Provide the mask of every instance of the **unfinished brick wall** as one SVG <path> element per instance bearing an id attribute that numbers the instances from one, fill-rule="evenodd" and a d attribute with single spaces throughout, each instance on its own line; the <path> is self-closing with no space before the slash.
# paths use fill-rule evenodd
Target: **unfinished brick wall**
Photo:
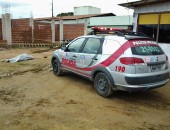
<path id="1" fill-rule="evenodd" d="M 35 22 L 34 25 L 34 38 L 36 43 L 41 42 L 51 42 L 52 38 L 51 24 L 49 23 Z M 66 24 L 68 25 L 64 25 L 63 30 L 63 34 L 64 36 L 63 35 L 64 40 L 71 39 L 73 39 L 79 36 L 84 35 L 84 24 Z M 59 30 L 60 28 L 58 24 L 56 24 L 55 27 L 55 41 L 60 41 L 59 34 L 60 34 Z"/>
<path id="2" fill-rule="evenodd" d="M 32 28 L 30 25 L 30 19 L 28 18 L 24 18 L 26 19 L 12 19 L 11 22 L 12 43 L 32 43 Z M 51 23 L 44 23 L 36 21 L 34 21 L 34 43 L 50 43 L 52 40 L 52 36 Z M 63 25 L 63 35 L 64 40 L 73 39 L 84 34 L 84 24 L 66 24 L 68 25 Z M 60 36 L 59 28 L 60 30 L 59 24 L 56 24 L 55 27 L 55 41 L 60 41 L 59 34 Z M 2 21 L 0 18 L 0 40 L 4 39 L 3 38 L 2 29 Z"/>
<path id="3" fill-rule="evenodd" d="M 0 41 L 3 40 L 2 29 L 2 19 L 0 19 Z"/>
<path id="4" fill-rule="evenodd" d="M 64 25 L 63 30 L 63 36 L 64 34 L 63 39 L 65 40 L 69 39 L 73 39 L 79 36 L 84 35 L 84 24 L 66 24 L 68 25 Z"/>
<path id="5" fill-rule="evenodd" d="M 34 42 L 37 43 L 43 42 L 44 43 L 48 43 L 52 41 L 52 35 L 51 24 L 49 23 L 35 22 L 34 23 Z"/>
<path id="6" fill-rule="evenodd" d="M 14 19 L 11 21 L 12 27 L 12 43 L 32 43 L 32 27 L 30 27 L 30 19 L 28 18 L 26 19 Z M 51 24 L 49 23 L 34 22 L 34 43 L 47 43 L 51 42 L 52 37 L 51 30 Z"/>
<path id="7" fill-rule="evenodd" d="M 11 20 L 12 38 L 12 43 L 31 43 L 32 41 L 32 30 L 30 26 L 30 19 L 28 18 L 24 19 L 13 19 Z"/>

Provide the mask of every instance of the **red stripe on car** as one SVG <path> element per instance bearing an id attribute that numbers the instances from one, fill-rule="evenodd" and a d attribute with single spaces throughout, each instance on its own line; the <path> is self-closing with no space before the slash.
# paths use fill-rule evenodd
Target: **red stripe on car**
<path id="1" fill-rule="evenodd" d="M 122 45 L 122 46 L 109 57 L 107 59 L 100 63 L 94 66 L 89 67 L 85 68 L 76 67 L 76 66 L 72 68 L 74 68 L 79 70 L 88 71 L 92 71 L 94 68 L 99 66 L 106 67 L 110 65 L 118 59 L 128 48 L 136 46 L 151 45 L 158 45 L 156 44 L 136 44 L 135 46 L 134 42 L 138 41 L 136 40 L 131 40 L 126 42 Z M 141 40 L 144 41 L 149 41 L 147 40 Z"/>

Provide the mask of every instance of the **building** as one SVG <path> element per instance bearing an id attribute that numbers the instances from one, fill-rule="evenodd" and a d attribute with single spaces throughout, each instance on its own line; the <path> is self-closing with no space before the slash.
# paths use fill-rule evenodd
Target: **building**
<path id="1" fill-rule="evenodd" d="M 112 13 L 102 13 L 98 14 L 89 14 L 83 15 L 65 16 L 58 17 L 50 18 L 52 17 L 44 18 L 40 18 L 34 19 L 34 23 L 39 23 L 39 25 L 44 24 L 42 23 L 47 23 L 51 24 L 53 20 L 55 26 L 59 28 L 59 30 L 55 30 L 55 35 L 59 34 L 57 35 L 59 36 L 55 37 L 55 41 L 64 41 L 69 39 L 73 39 L 77 37 L 83 35 L 87 35 L 85 34 L 89 33 L 91 25 L 90 22 L 91 18 L 99 18 L 99 17 L 103 18 L 107 17 L 111 17 L 116 16 Z"/>
<path id="2" fill-rule="evenodd" d="M 110 27 L 121 28 L 125 29 L 130 25 L 132 25 L 133 17 L 131 16 L 115 16 L 115 14 L 111 13 L 101 13 L 101 9 L 95 7 L 89 6 L 83 6 L 79 7 L 75 7 L 74 10 L 74 15 L 72 16 L 65 16 L 50 18 L 46 18 L 34 19 L 35 22 L 44 23 L 51 23 L 52 18 L 55 22 L 55 26 L 59 26 L 60 30 L 59 31 L 59 37 L 56 37 L 55 40 L 57 41 L 61 41 L 69 39 L 73 39 L 78 36 L 87 34 L 91 31 L 91 27 L 94 26 Z M 57 31 L 56 32 L 57 34 Z"/>
<path id="3" fill-rule="evenodd" d="M 103 26 L 108 27 L 121 28 L 125 29 L 128 27 L 126 26 L 132 25 L 133 19 L 134 18 L 130 15 L 126 16 L 115 16 L 99 17 L 91 17 L 90 20 L 89 25 L 92 26 Z"/>
<path id="4" fill-rule="evenodd" d="M 134 27 L 134 31 L 140 31 L 147 34 L 149 36 L 154 38 L 157 42 L 164 43 L 170 43 L 170 1 L 166 0 L 151 0 L 147 1 L 140 1 L 127 3 L 121 4 L 119 5 L 129 8 L 134 9 L 134 13 L 133 18 L 134 19 L 133 23 Z"/>
<path id="5" fill-rule="evenodd" d="M 170 58 L 170 0 L 139 0 L 141 1 L 131 2 L 127 3 L 119 4 L 120 5 L 127 8 L 134 9 L 133 20 L 133 31 L 137 31 L 142 32 L 155 39 L 169 56 L 169 60 Z"/>
<path id="6" fill-rule="evenodd" d="M 101 14 L 101 9 L 96 7 L 88 6 L 82 6 L 80 7 L 74 7 L 74 15 L 81 15 L 94 14 Z"/>

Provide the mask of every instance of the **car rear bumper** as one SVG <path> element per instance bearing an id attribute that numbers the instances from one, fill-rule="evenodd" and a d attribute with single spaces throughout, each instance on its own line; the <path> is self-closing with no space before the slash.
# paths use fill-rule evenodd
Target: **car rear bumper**
<path id="1" fill-rule="evenodd" d="M 131 92 L 138 91 L 146 91 L 148 90 L 157 88 L 162 87 L 169 81 L 169 72 L 168 72 L 161 74 L 157 75 L 156 73 L 156 75 L 140 76 L 136 77 L 138 76 L 125 76 L 125 80 L 127 84 L 125 85 L 123 85 L 117 84 L 117 89 L 119 90 L 123 90 Z"/>
<path id="2" fill-rule="evenodd" d="M 159 82 L 164 81 L 168 79 L 169 79 L 169 73 L 165 73 L 161 74 L 147 76 L 140 76 L 136 77 L 138 76 L 132 77 L 127 77 L 126 75 L 125 80 L 128 85 L 135 85 L 150 84 L 155 84 Z"/>
<path id="3" fill-rule="evenodd" d="M 162 87 L 170 80 L 168 79 L 166 80 L 152 84 L 146 84 L 136 85 L 132 85 L 120 86 L 118 85 L 117 89 L 120 90 L 122 90 L 132 92 L 141 91 L 145 91 L 158 88 Z"/>

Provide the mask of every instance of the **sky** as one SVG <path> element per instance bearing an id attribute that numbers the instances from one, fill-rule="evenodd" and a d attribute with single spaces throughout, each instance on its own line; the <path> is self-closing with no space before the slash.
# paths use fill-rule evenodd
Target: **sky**
<path id="1" fill-rule="evenodd" d="M 35 18 L 50 17 L 52 16 L 52 10 L 51 12 L 52 6 L 52 0 L 0 0 L 0 9 L 2 13 L 6 12 L 10 12 L 12 14 L 12 18 L 28 18 L 32 16 Z M 54 16 L 55 16 L 60 13 L 70 12 L 74 12 L 74 7 L 85 6 L 92 6 L 100 8 L 102 13 L 113 13 L 117 15 L 117 16 L 124 15 L 131 15 L 133 14 L 133 10 L 122 7 L 117 4 L 130 2 L 137 1 L 138 0 L 53 0 L 53 2 L 54 12 L 53 10 Z"/>

